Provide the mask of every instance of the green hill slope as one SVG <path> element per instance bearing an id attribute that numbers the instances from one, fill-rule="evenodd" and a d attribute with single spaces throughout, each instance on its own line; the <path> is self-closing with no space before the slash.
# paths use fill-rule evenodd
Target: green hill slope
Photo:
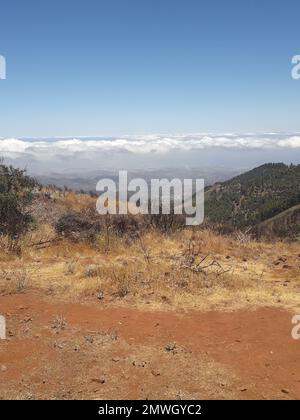
<path id="1" fill-rule="evenodd" d="M 259 224 L 256 228 L 257 233 L 261 234 L 265 236 L 273 236 L 273 235 L 281 237 L 298 238 L 300 239 L 300 205 L 292 207 L 265 221 Z"/>
<path id="2" fill-rule="evenodd" d="M 216 184 L 205 192 L 205 209 L 206 221 L 215 225 L 221 226 L 224 230 L 239 229 L 257 225 L 277 215 L 294 206 L 300 204 L 300 165 L 293 165 L 289 166 L 282 163 L 270 163 L 261 166 L 223 183 Z"/>

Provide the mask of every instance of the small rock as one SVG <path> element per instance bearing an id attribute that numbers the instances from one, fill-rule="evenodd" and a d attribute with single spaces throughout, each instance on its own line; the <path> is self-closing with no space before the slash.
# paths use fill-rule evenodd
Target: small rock
<path id="1" fill-rule="evenodd" d="M 92 379 L 92 382 L 95 382 L 100 384 L 104 384 L 106 381 L 104 377 L 100 377 L 102 378 L 96 378 Z"/>
<path id="2" fill-rule="evenodd" d="M 153 376 L 157 377 L 161 375 L 159 371 L 152 370 L 151 372 Z"/>
<path id="3" fill-rule="evenodd" d="M 134 361 L 133 360 L 132 365 L 136 367 L 140 367 L 144 368 L 147 364 L 149 362 L 143 361 Z"/>
<path id="4" fill-rule="evenodd" d="M 289 391 L 285 389 L 282 389 L 281 392 L 285 394 L 289 394 Z"/>
<path id="5" fill-rule="evenodd" d="M 167 296 L 163 295 L 161 297 L 162 301 L 168 303 L 166 304 L 171 304 L 172 302 L 171 301 Z"/>
<path id="6" fill-rule="evenodd" d="M 32 319 L 29 315 L 28 317 L 25 317 L 23 321 L 26 323 L 32 321 Z"/>
<path id="7" fill-rule="evenodd" d="M 170 343 L 165 346 L 165 350 L 168 352 L 172 352 L 175 353 L 177 348 L 177 346 L 176 342 L 172 342 L 174 343 Z"/>
<path id="8" fill-rule="evenodd" d="M 97 299 L 99 300 L 103 300 L 104 298 L 104 294 L 101 290 L 97 295 Z"/>

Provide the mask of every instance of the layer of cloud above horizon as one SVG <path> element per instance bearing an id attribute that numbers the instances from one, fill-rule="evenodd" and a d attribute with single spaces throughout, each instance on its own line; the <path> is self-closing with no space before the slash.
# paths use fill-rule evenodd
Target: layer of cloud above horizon
<path id="1" fill-rule="evenodd" d="M 244 135 L 232 134 L 201 134 L 171 135 L 167 136 L 161 135 L 130 136 L 114 137 L 105 137 L 47 138 L 0 138 L 0 156 L 11 159 L 15 159 L 26 156 L 41 160 L 51 158 L 62 159 L 67 159 L 78 156 L 84 157 L 86 159 L 92 158 L 97 154 L 111 155 L 123 153 L 136 154 L 165 154 L 178 151 L 185 152 L 210 149 L 243 150 L 291 150 L 300 149 L 300 133 L 291 133 L 287 134 L 269 133 L 261 134 L 249 133 Z"/>

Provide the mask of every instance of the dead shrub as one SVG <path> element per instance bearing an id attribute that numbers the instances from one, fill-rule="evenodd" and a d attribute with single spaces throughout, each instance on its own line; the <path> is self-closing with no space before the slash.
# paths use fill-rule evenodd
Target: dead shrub
<path id="1" fill-rule="evenodd" d="M 165 214 L 159 214 L 155 215 L 151 214 L 153 215 L 149 215 L 149 220 L 150 226 L 156 229 L 157 229 L 163 233 L 171 233 L 184 228 L 186 226 L 185 221 L 186 223 L 185 217 L 184 215 L 170 214 L 169 215 Z"/>
<path id="2" fill-rule="evenodd" d="M 71 275 L 75 273 L 77 267 L 78 259 L 77 257 L 66 262 L 66 266 L 65 273 L 67 275 Z"/>
<path id="3" fill-rule="evenodd" d="M 83 214 L 78 213 L 64 214 L 55 224 L 55 230 L 58 235 L 65 237 L 74 241 L 87 240 L 93 242 L 97 237 L 97 236 L 102 230 L 100 221 L 96 220 L 93 220 L 89 217 Z"/>
<path id="4" fill-rule="evenodd" d="M 91 264 L 86 267 L 85 266 L 84 272 L 84 276 L 89 278 L 96 277 L 99 275 L 100 271 L 99 265 Z"/>
<path id="5" fill-rule="evenodd" d="M 130 280 L 127 274 L 128 273 L 124 273 L 116 274 L 114 271 L 114 276 L 116 287 L 116 293 L 115 291 L 114 295 L 120 298 L 124 298 L 125 297 L 129 294 L 130 290 Z"/>
<path id="6" fill-rule="evenodd" d="M 141 227 L 139 223 L 137 218 L 131 215 L 112 215 L 108 217 L 107 218 L 107 223 L 110 228 L 116 235 L 121 236 L 128 235 L 132 237 L 132 238 L 136 238 Z"/>
<path id="7" fill-rule="evenodd" d="M 2 269 L 0 275 L 1 284 L 3 285 L 3 292 L 10 293 L 23 293 L 28 286 L 29 280 L 29 274 L 27 270 L 26 269 L 16 270 L 6 270 Z"/>
<path id="8" fill-rule="evenodd" d="M 235 238 L 239 245 L 240 244 L 249 244 L 252 240 L 252 235 L 250 234 L 251 228 L 248 228 L 247 230 L 243 232 L 244 231 L 237 231 L 235 234 Z"/>

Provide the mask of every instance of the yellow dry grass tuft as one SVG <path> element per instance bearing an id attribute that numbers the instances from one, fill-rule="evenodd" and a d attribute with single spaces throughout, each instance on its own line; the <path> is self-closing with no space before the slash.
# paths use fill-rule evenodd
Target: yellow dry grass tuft
<path id="1" fill-rule="evenodd" d="M 195 309 L 206 310 L 215 309 L 232 310 L 245 307 L 270 306 L 289 308 L 299 308 L 300 304 L 299 290 L 300 284 L 300 246 L 296 243 L 290 244 L 282 242 L 268 243 L 253 241 L 239 242 L 236 237 L 223 236 L 208 230 L 187 229 L 167 235 L 154 230 L 134 239 L 127 235 L 120 237 L 110 233 L 109 246 L 104 234 L 92 246 L 85 241 L 75 243 L 66 239 L 57 240 L 53 229 L 47 225 L 41 225 L 38 230 L 27 235 L 21 243 L 22 251 L 20 255 L 10 254 L 1 248 L 0 290 L 4 293 L 19 293 L 32 289 L 64 299 L 78 300 L 85 299 L 98 299 L 104 304 L 130 305 L 152 309 Z M 72 206 L 80 204 L 80 196 L 69 194 L 68 199 Z"/>

